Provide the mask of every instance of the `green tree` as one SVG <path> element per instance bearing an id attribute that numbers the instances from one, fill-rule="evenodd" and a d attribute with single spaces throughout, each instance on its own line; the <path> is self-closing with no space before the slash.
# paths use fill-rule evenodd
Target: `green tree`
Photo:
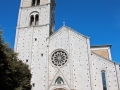
<path id="1" fill-rule="evenodd" d="M 30 79 L 31 81 L 31 74 L 29 68 L 28 70 L 28 65 L 24 64 L 22 61 L 18 60 L 17 55 L 8 45 L 8 44 L 5 43 L 2 36 L 2 32 L 0 29 L 0 90 L 31 90 Z"/>

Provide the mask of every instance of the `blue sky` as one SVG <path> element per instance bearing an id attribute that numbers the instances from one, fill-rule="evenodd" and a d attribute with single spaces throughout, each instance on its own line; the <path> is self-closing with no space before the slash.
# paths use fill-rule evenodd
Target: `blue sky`
<path id="1" fill-rule="evenodd" d="M 120 64 L 120 0 L 56 0 L 55 22 L 55 30 L 59 29 L 63 24 L 63 21 L 65 21 L 66 25 L 81 33 L 89 37 L 91 37 L 90 38 L 91 45 L 98 45 L 111 44 L 112 46 L 111 50 L 113 61 L 119 62 Z M 16 30 L 18 14 L 20 2 L 20 0 L 0 0 L 0 24 L 3 30 L 4 34 L 3 34 L 5 41 L 9 43 L 12 48 L 14 47 L 15 34 Z"/>

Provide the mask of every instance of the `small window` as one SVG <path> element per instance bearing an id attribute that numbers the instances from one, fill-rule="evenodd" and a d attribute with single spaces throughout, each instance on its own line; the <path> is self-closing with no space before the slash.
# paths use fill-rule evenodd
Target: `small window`
<path id="1" fill-rule="evenodd" d="M 35 41 L 37 41 L 37 38 L 35 38 Z"/>
<path id="2" fill-rule="evenodd" d="M 28 59 L 26 59 L 26 62 L 28 62 Z"/>
<path id="3" fill-rule="evenodd" d="M 55 82 L 56 84 L 61 85 L 59 84 L 64 84 L 63 79 L 60 77 L 58 77 Z"/>
<path id="4" fill-rule="evenodd" d="M 35 87 L 35 83 L 33 83 L 32 86 Z"/>
<path id="5" fill-rule="evenodd" d="M 43 54 L 40 55 L 43 57 Z"/>
<path id="6" fill-rule="evenodd" d="M 101 72 L 102 78 L 103 90 L 107 90 L 106 79 L 106 75 L 105 71 L 103 71 Z"/>

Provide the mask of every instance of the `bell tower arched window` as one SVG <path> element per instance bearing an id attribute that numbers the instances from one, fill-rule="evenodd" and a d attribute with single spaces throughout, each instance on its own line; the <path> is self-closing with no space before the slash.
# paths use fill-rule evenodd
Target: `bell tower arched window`
<path id="1" fill-rule="evenodd" d="M 32 14 L 31 12 L 30 19 L 30 26 L 34 26 L 39 25 L 39 13 L 37 12 L 33 12 Z"/>
<path id="2" fill-rule="evenodd" d="M 34 17 L 35 16 L 31 15 L 30 20 L 30 26 L 34 25 Z"/>
<path id="3" fill-rule="evenodd" d="M 39 14 L 35 15 L 35 25 L 38 25 L 39 19 L 39 15 L 37 15 Z"/>
<path id="4" fill-rule="evenodd" d="M 106 79 L 106 75 L 105 71 L 103 71 L 101 72 L 102 78 L 102 80 L 103 90 L 107 90 Z"/>
<path id="5" fill-rule="evenodd" d="M 61 85 L 59 84 L 64 84 L 63 79 L 60 77 L 58 77 L 55 82 L 56 84 Z"/>
<path id="6" fill-rule="evenodd" d="M 32 6 L 35 6 L 35 0 L 32 0 Z"/>
<path id="7" fill-rule="evenodd" d="M 40 0 L 37 0 L 37 5 L 40 5 Z"/>
<path id="8" fill-rule="evenodd" d="M 40 5 L 40 0 L 32 0 L 32 6 L 35 6 Z"/>

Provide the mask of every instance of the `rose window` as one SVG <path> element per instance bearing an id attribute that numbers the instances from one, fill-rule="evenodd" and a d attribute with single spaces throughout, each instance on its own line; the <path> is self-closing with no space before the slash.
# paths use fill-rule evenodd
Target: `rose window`
<path id="1" fill-rule="evenodd" d="M 68 58 L 67 54 L 63 51 L 57 51 L 53 53 L 51 58 L 52 62 L 55 66 L 61 66 L 65 65 L 68 59 Z"/>

